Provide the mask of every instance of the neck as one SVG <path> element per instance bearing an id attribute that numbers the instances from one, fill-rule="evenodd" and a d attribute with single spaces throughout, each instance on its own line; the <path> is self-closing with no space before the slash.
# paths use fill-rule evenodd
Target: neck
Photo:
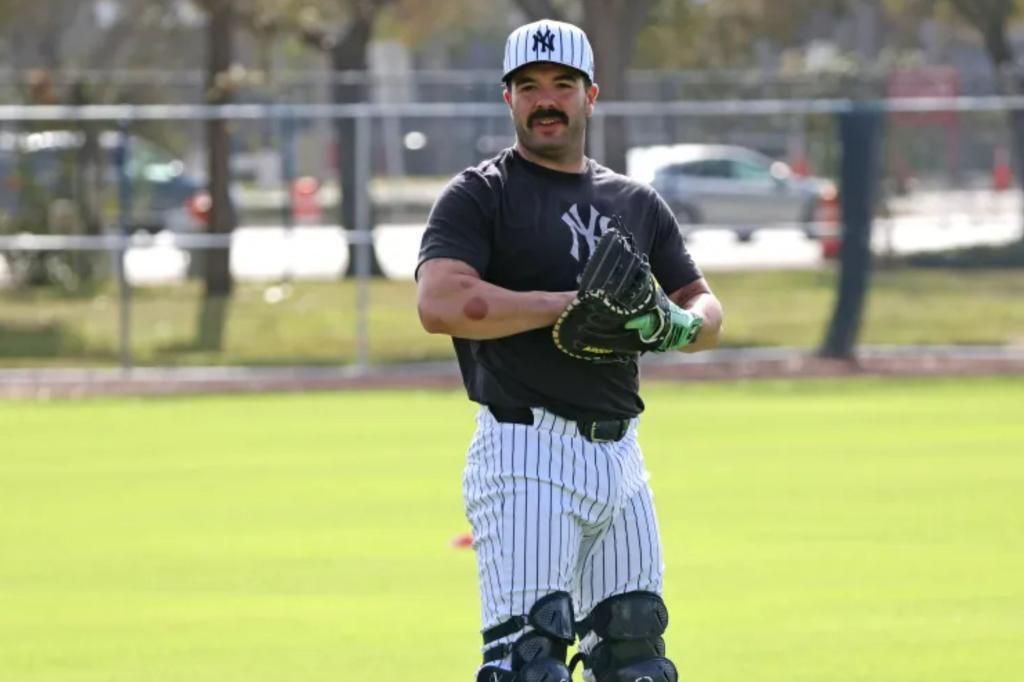
<path id="1" fill-rule="evenodd" d="M 586 158 L 581 149 L 573 149 L 560 158 L 553 158 L 539 155 L 527 149 L 517 140 L 514 149 L 524 158 L 533 163 L 556 171 L 580 174 L 586 170 Z"/>

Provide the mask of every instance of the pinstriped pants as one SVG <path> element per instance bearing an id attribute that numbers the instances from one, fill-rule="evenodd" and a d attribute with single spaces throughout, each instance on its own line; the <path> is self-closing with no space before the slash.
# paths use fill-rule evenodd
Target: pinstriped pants
<path id="1" fill-rule="evenodd" d="M 571 593 L 577 621 L 586 616 L 596 604 L 610 596 L 636 590 L 662 593 L 663 566 L 660 542 L 648 476 L 636 437 L 636 418 L 622 441 L 593 444 L 580 436 L 575 423 L 556 416 L 543 409 L 533 407 L 534 425 L 498 423 L 485 406 L 477 414 L 477 427 L 469 451 L 462 482 L 467 516 L 471 523 L 478 566 L 483 630 L 517 616 L 526 616 L 537 599 L 557 590 Z"/>

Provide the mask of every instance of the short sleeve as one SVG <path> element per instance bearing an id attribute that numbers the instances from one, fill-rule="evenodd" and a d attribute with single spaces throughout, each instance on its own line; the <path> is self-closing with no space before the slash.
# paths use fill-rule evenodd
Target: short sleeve
<path id="1" fill-rule="evenodd" d="M 470 265 L 482 276 L 486 271 L 490 261 L 495 205 L 492 192 L 483 177 L 470 171 L 466 171 L 454 177 L 438 197 L 431 211 L 421 243 L 416 273 L 426 260 L 438 258 L 448 258 L 460 260 Z"/>
<path id="2" fill-rule="evenodd" d="M 687 250 L 684 243 L 676 220 L 670 208 L 660 195 L 652 191 L 652 200 L 657 203 L 654 208 L 654 237 L 649 258 L 652 271 L 664 290 L 670 294 L 680 288 L 695 281 L 703 276 Z"/>

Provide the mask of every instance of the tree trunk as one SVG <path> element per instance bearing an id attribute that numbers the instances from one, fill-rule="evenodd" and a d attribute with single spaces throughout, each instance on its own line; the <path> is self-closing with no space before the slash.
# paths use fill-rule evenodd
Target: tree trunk
<path id="1" fill-rule="evenodd" d="M 517 5 L 527 18 L 528 22 L 544 19 L 548 19 L 558 21 L 567 21 L 562 11 L 549 0 L 516 0 Z"/>
<path id="2" fill-rule="evenodd" d="M 375 224 L 375 213 L 369 191 L 370 168 L 364 169 L 366 181 L 360 185 L 355 151 L 356 135 L 356 122 L 354 118 L 338 118 L 336 122 L 336 155 L 340 180 L 341 195 L 338 208 L 340 224 L 347 230 L 357 230 L 356 198 L 359 193 L 370 208 L 370 230 Z M 368 68 L 367 49 L 371 38 L 375 14 L 369 11 L 366 15 L 355 17 L 345 34 L 331 50 L 330 55 L 332 69 L 337 73 L 358 72 L 365 74 Z M 368 90 L 364 81 L 357 83 L 334 83 L 332 90 L 333 101 L 338 104 L 360 103 L 367 100 Z M 360 245 L 350 242 L 348 247 L 349 257 L 345 277 L 355 277 Z M 372 241 L 368 246 L 370 265 L 369 274 L 376 277 L 384 276 Z"/>
<path id="3" fill-rule="evenodd" d="M 233 289 L 230 268 L 230 247 L 205 250 L 203 260 L 204 295 L 198 322 L 197 345 L 201 349 L 220 350 L 222 346 L 228 299 Z M 230 194 L 230 141 L 229 122 L 225 120 L 209 120 L 206 124 L 210 185 L 211 208 L 206 229 L 212 234 L 231 234 L 236 225 L 236 217 Z M 226 79 L 233 58 L 234 18 L 230 0 L 220 0 L 211 4 L 209 25 L 207 99 L 212 104 L 225 104 L 232 100 L 231 86 Z"/>
<path id="4" fill-rule="evenodd" d="M 1013 48 L 1007 37 L 1005 25 L 997 22 L 989 24 L 983 34 L 985 45 L 995 68 L 998 72 L 998 81 L 1001 94 L 1008 96 L 1014 96 L 1024 92 L 1024 75 L 1017 64 Z M 1018 184 L 1024 191 L 1024 110 L 1014 109 L 1006 111 L 1013 152 L 1014 172 Z M 1024 242 L 1024 231 L 1020 239 Z"/>
<path id="5" fill-rule="evenodd" d="M 102 193 L 102 151 L 99 144 L 99 125 L 93 121 L 84 121 L 78 126 L 83 135 L 83 144 L 77 154 L 74 175 L 74 195 L 81 228 L 84 234 L 94 236 L 100 234 L 103 228 L 100 212 L 100 197 Z M 100 264 L 107 259 L 107 255 L 99 253 L 77 252 L 71 256 L 71 267 L 81 283 L 92 282 L 102 269 Z M 83 106 L 91 103 L 91 97 L 84 83 L 80 81 L 71 86 L 71 103 L 76 106 Z"/>
<path id="6" fill-rule="evenodd" d="M 99 235 L 102 230 L 99 206 L 102 189 L 102 157 L 99 141 L 99 125 L 93 121 L 84 121 L 79 124 L 84 140 L 78 155 L 77 166 L 79 174 L 76 180 L 76 190 L 75 195 L 82 220 L 84 234 Z M 72 86 L 71 95 L 71 103 L 76 106 L 83 106 L 94 103 L 85 82 L 79 81 Z"/>
<path id="7" fill-rule="evenodd" d="M 637 34 L 645 24 L 655 0 L 583 0 L 584 17 L 583 28 L 587 34 L 594 51 L 595 67 L 595 78 L 600 87 L 600 101 L 625 101 L 629 99 L 627 72 L 631 63 Z M 629 147 L 627 120 L 620 116 L 609 116 L 604 119 L 604 158 L 596 160 L 621 174 L 626 171 L 626 153 Z"/>
<path id="8" fill-rule="evenodd" d="M 870 245 L 872 216 L 877 190 L 883 119 L 881 113 L 876 111 L 855 111 L 840 115 L 840 131 L 842 146 L 840 177 L 840 188 L 842 223 L 839 280 L 834 311 L 820 355 L 827 358 L 850 359 L 854 357 L 865 302 L 868 290 L 871 259 Z"/>

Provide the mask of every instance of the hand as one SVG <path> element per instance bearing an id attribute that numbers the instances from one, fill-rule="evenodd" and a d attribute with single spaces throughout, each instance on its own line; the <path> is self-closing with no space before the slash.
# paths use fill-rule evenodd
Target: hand
<path id="1" fill-rule="evenodd" d="M 692 343 L 696 339 L 704 320 L 695 313 L 684 309 L 669 301 L 667 317 L 661 309 L 643 314 L 626 322 L 625 328 L 636 331 L 643 344 L 655 344 L 655 352 L 662 352 L 677 349 Z"/>

